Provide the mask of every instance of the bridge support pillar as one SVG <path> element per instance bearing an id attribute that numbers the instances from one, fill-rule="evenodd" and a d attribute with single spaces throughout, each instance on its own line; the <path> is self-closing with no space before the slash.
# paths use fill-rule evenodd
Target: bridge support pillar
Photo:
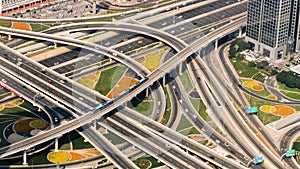
<path id="1" fill-rule="evenodd" d="M 96 12 L 96 2 L 94 1 L 92 5 L 93 5 L 93 13 L 95 16 Z"/>
<path id="2" fill-rule="evenodd" d="M 239 35 L 237 36 L 241 37 L 242 35 L 242 27 L 239 27 Z"/>
<path id="3" fill-rule="evenodd" d="M 8 40 L 12 40 L 12 39 L 11 35 L 8 35 Z"/>
<path id="4" fill-rule="evenodd" d="M 23 165 L 27 165 L 28 164 L 27 161 L 27 151 L 25 149 L 23 152 Z"/>
<path id="5" fill-rule="evenodd" d="M 182 61 L 179 65 L 179 73 L 181 76 L 182 72 L 182 68 L 183 64 Z"/>
<path id="6" fill-rule="evenodd" d="M 218 39 L 216 39 L 215 42 L 215 51 L 217 51 L 218 47 Z"/>
<path id="7" fill-rule="evenodd" d="M 96 127 L 97 124 L 97 121 L 95 120 L 93 120 L 93 126 L 96 130 L 97 125 Z"/>
<path id="8" fill-rule="evenodd" d="M 149 95 L 149 88 L 146 88 L 146 92 L 145 96 L 148 97 Z"/>
<path id="9" fill-rule="evenodd" d="M 55 140 L 55 152 L 59 151 L 58 150 L 58 137 L 56 137 Z"/>
<path id="10" fill-rule="evenodd" d="M 54 48 L 57 48 L 57 44 L 58 43 L 54 42 Z"/>
<path id="11" fill-rule="evenodd" d="M 161 85 L 165 85 L 166 83 L 166 75 L 164 75 L 163 78 L 163 83 L 162 81 L 163 84 Z"/>

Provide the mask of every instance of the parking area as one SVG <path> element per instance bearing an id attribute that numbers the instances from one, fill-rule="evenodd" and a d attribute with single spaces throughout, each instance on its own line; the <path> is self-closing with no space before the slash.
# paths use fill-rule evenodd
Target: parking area
<path id="1" fill-rule="evenodd" d="M 12 14 L 10 16 L 17 18 L 39 18 L 46 19 L 65 18 L 76 17 L 80 17 L 92 14 L 93 10 L 92 3 L 88 1 L 81 1 L 75 0 L 69 1 L 65 0 L 61 0 L 56 2 L 52 2 L 48 4 L 43 4 L 39 7 L 35 7 L 31 9 L 29 9 Z"/>

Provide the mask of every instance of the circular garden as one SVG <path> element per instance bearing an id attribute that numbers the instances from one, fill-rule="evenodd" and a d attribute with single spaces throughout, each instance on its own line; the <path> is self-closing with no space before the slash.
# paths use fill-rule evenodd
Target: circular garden
<path id="1" fill-rule="evenodd" d="M 291 107 L 283 105 L 277 105 L 273 106 L 267 105 L 262 105 L 264 106 L 260 106 L 260 111 L 264 112 L 265 113 L 271 113 L 278 116 L 287 116 L 295 113 L 295 109 L 294 109 Z"/>
<path id="2" fill-rule="evenodd" d="M 250 88 L 257 91 L 261 91 L 265 88 L 257 83 L 258 82 L 252 81 L 244 81 L 243 84 L 245 87 Z"/>

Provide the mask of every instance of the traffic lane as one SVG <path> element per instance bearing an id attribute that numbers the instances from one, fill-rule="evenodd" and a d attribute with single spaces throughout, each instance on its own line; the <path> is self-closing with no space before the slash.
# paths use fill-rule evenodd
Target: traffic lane
<path id="1" fill-rule="evenodd" d="M 190 34 L 188 37 L 184 37 L 183 40 L 186 42 L 184 43 L 191 44 L 198 39 L 204 36 L 210 32 L 210 29 L 206 29 L 195 33 Z M 225 22 L 214 26 L 214 27 L 212 28 L 217 29 L 229 23 L 229 21 L 227 22 Z"/>
<path id="2" fill-rule="evenodd" d="M 149 140 L 157 145 L 165 151 L 167 151 L 180 159 L 184 161 L 188 164 L 196 168 L 199 167 L 196 163 L 186 158 L 185 156 L 189 156 L 188 154 L 184 154 L 187 152 L 177 150 L 177 149 L 172 148 L 172 147 L 168 142 L 167 144 L 163 143 L 159 139 L 148 134 L 139 129 L 133 125 L 128 123 L 124 120 L 116 116 L 110 116 L 111 119 L 115 120 L 121 124 L 126 126 L 127 128 L 131 129 L 131 130 L 136 132 L 148 140 Z"/>
<path id="3" fill-rule="evenodd" d="M 124 156 L 121 156 L 124 154 L 118 154 L 101 138 L 96 135 L 95 134 L 91 129 L 87 128 L 84 129 L 86 130 L 82 131 L 92 140 L 97 143 L 97 148 L 98 148 L 107 153 L 110 157 L 111 158 L 119 165 L 123 168 L 132 168 L 133 166 L 127 162 L 126 161 L 130 159 L 124 159 Z"/>
<path id="4" fill-rule="evenodd" d="M 60 73 L 66 73 L 80 69 L 92 65 L 90 64 L 95 64 L 103 60 L 102 57 L 106 57 L 102 55 L 94 55 L 90 57 L 89 61 L 78 61 L 74 63 L 72 63 L 63 67 L 60 67 L 54 70 Z M 151 44 L 155 42 L 157 42 L 156 41 L 152 39 L 147 39 L 149 38 L 145 37 L 143 39 L 136 42 L 133 42 L 123 46 L 115 48 L 115 50 L 120 51 L 118 52 L 125 53 L 131 51 L 134 49 L 140 48 Z M 58 61 L 59 63 L 63 63 L 63 61 L 61 59 L 60 62 Z M 114 45 L 115 44 L 111 42 L 110 45 Z M 61 57 L 64 57 L 64 55 L 61 55 Z M 54 63 L 56 62 L 52 61 L 50 61 Z"/>
<path id="5" fill-rule="evenodd" d="M 141 139 L 136 137 L 136 135 L 134 135 L 130 132 L 127 130 L 122 129 L 122 126 L 118 125 L 114 123 L 108 119 L 104 120 L 103 123 L 105 123 L 115 130 L 127 137 L 133 140 L 134 140 L 134 142 L 138 143 L 142 148 L 146 149 L 148 149 L 148 151 L 151 151 L 153 156 L 156 155 L 160 158 L 166 160 L 164 161 L 168 161 L 174 165 L 179 168 L 187 168 L 185 167 L 187 166 L 183 165 L 176 160 L 174 160 L 174 158 L 165 153 L 161 149 L 157 149 L 157 148 L 152 146 L 151 144 L 147 144 L 146 142 Z M 141 134 L 140 137 L 142 137 Z M 134 132 L 136 132 L 135 130 Z M 142 150 L 144 149 L 140 149 Z"/>
<path id="6" fill-rule="evenodd" d="M 174 116 L 170 116 L 173 118 L 169 119 L 170 120 L 166 123 L 169 124 L 171 125 L 167 127 L 173 128 L 171 127 L 174 125 L 178 115 L 179 107 L 178 103 L 176 99 L 175 92 L 172 88 L 171 85 L 168 85 L 171 91 L 171 93 L 169 93 L 169 99 L 172 99 L 173 100 L 172 104 L 173 103 L 172 109 L 174 114 L 172 115 Z"/>
<path id="7" fill-rule="evenodd" d="M 66 119 L 70 117 L 70 114 L 68 113 L 64 110 L 56 106 L 53 109 L 53 103 L 52 103 L 37 93 L 34 92 L 21 84 L 16 80 L 6 76 L 4 74 L 0 74 L 0 78 L 3 79 L 4 79 L 8 82 L 5 83 L 10 86 L 12 86 L 22 95 L 32 99 L 33 100 L 38 104 L 41 105 L 48 114 L 54 123 L 55 124 L 59 123 L 59 119 L 66 118 Z M 47 107 L 51 107 L 52 105 L 52 108 L 47 109 Z M 61 116 L 57 115 L 61 112 Z"/>
<path id="8" fill-rule="evenodd" d="M 249 115 L 248 117 L 250 120 L 254 125 L 255 126 L 257 126 L 259 131 L 271 146 L 279 155 L 281 154 L 277 147 L 274 143 L 273 141 L 267 133 L 263 130 L 263 126 L 261 126 L 261 124 L 255 116 Z M 232 96 L 232 97 L 238 105 L 240 107 L 246 109 L 246 105 L 245 102 L 247 101 L 243 101 L 243 103 L 240 103 L 239 100 Z M 226 63 L 223 52 L 225 48 L 225 46 L 223 46 L 220 51 L 219 54 L 222 61 L 222 63 Z M 225 70 L 229 73 L 227 74 L 232 73 L 228 65 L 224 64 Z M 236 85 L 233 85 L 235 90 L 236 91 L 240 94 L 243 94 L 239 92 L 239 90 Z M 231 77 L 234 78 L 235 80 L 235 77 Z M 241 98 L 243 98 L 242 96 Z M 259 127 L 260 126 L 262 127 Z"/>
<path id="9" fill-rule="evenodd" d="M 259 146 L 258 145 L 255 141 L 250 135 L 249 133 L 244 130 L 244 128 L 241 128 L 241 129 L 249 139 L 250 141 L 254 143 L 259 150 L 265 154 L 266 158 L 269 158 L 278 168 L 278 164 L 272 159 L 274 158 L 270 158 L 270 156 L 264 152 L 264 150 Z M 231 136 L 234 140 L 239 146 L 249 157 L 253 158 L 255 157 L 251 154 L 249 152 L 241 142 L 235 136 L 231 131 L 232 130 L 226 130 Z M 239 125 L 237 126 L 243 126 L 240 121 L 238 121 L 236 117 L 233 114 L 233 110 L 227 106 L 230 106 L 225 102 L 221 102 L 225 104 L 223 105 L 225 108 L 227 112 L 229 112 L 234 121 Z M 214 106 L 212 106 L 212 112 L 217 112 L 220 110 L 215 110 Z M 224 128 L 228 128 L 225 124 L 221 118 L 221 122 L 224 126 Z M 201 65 L 197 59 L 196 58 L 197 65 Z M 211 83 L 213 88 L 215 88 L 214 83 Z M 203 69 L 202 68 L 203 72 L 207 72 L 205 71 L 207 70 Z M 262 167 L 259 165 L 257 165 L 257 167 Z M 224 100 L 224 98 L 221 98 L 221 100 Z M 217 115 L 218 117 L 218 112 Z"/>
<path id="10" fill-rule="evenodd" d="M 148 24 L 148 26 L 155 28 L 160 29 L 166 26 L 167 25 L 172 25 L 174 21 L 174 17 L 179 19 L 181 18 L 184 20 L 207 13 L 208 12 L 219 9 L 219 8 L 227 6 L 238 2 L 238 0 L 227 0 L 225 1 L 219 1 L 213 2 L 209 4 L 204 5 L 194 9 L 188 10 L 188 11 L 177 14 L 175 16 L 171 16 L 155 22 Z M 163 24 L 164 23 L 166 24 Z"/>
<path id="11" fill-rule="evenodd" d="M 186 158 L 181 154 L 186 152 L 179 152 L 176 148 L 176 150 L 169 145 L 169 144 L 167 145 L 163 143 L 159 140 L 144 132 L 140 130 L 134 126 L 128 123 L 122 119 L 119 118 L 115 116 L 110 116 L 111 119 L 115 120 L 121 124 L 124 125 L 131 130 L 134 131 L 143 137 L 152 142 L 156 145 L 163 149 L 163 152 L 166 151 L 177 157 L 185 162 L 190 165 L 196 168 L 199 168 L 199 165 L 198 165 L 189 159 Z M 138 138 L 136 139 L 141 139 L 139 138 Z"/>
<path id="12" fill-rule="evenodd" d="M 71 72 L 82 69 L 86 67 L 94 65 L 99 64 L 104 60 L 104 56 L 103 55 L 95 56 L 95 55 L 91 57 L 87 60 L 86 59 L 82 60 L 79 60 L 75 62 L 73 62 L 67 65 L 61 66 L 63 67 L 59 67 L 55 69 L 53 69 L 53 70 L 59 73 L 63 74 Z"/>
<path id="13" fill-rule="evenodd" d="M 237 6 L 224 10 L 224 11 L 209 15 L 199 19 L 195 20 L 190 23 L 186 23 L 182 25 L 179 25 L 174 28 L 171 28 L 166 31 L 174 35 L 181 34 L 204 26 L 213 23 L 217 22 L 221 20 L 226 19 L 233 16 L 247 11 L 247 5 L 248 4 L 244 3 Z M 174 22 L 174 24 L 176 23 L 178 22 Z"/>
<path id="14" fill-rule="evenodd" d="M 280 144 L 280 153 L 281 151 L 280 155 L 284 154 L 288 149 L 287 149 L 289 145 L 291 140 L 294 136 L 296 134 L 300 131 L 300 126 L 297 126 L 293 128 L 286 133 L 282 138 Z M 298 168 L 297 167 L 294 162 L 293 162 L 291 157 L 289 158 L 283 158 L 284 161 L 288 163 L 288 164 L 294 168 Z"/>
<path id="15" fill-rule="evenodd" d="M 50 67 L 56 65 L 58 63 L 63 63 L 74 59 L 79 57 L 80 52 L 81 54 L 81 49 L 79 48 L 75 48 L 73 49 L 72 50 L 72 51 L 64 53 L 65 54 L 60 54 L 56 56 L 49 58 L 47 58 L 39 62 L 40 63 L 45 66 L 48 67 Z M 87 52 L 86 54 L 88 54 Z"/>
<path id="16" fill-rule="evenodd" d="M 122 110 L 121 113 L 139 122 L 143 125 L 147 126 L 153 130 L 158 132 L 162 134 L 162 136 L 168 139 L 174 140 L 178 142 L 196 152 L 202 154 L 206 156 L 209 156 L 209 158 L 214 157 L 208 152 L 204 152 L 204 150 L 200 148 L 195 146 L 196 145 L 191 144 L 187 141 L 181 137 L 178 136 L 173 133 L 175 131 L 170 130 L 166 130 L 162 128 L 154 123 L 147 121 L 149 120 L 142 119 L 136 116 L 135 114 Z M 216 160 L 220 160 L 218 162 L 223 162 L 223 160 L 216 157 Z M 223 148 L 228 150 L 228 147 L 223 145 L 220 145 L 224 147 Z M 233 166 L 225 164 L 223 165 L 226 166 L 230 168 Z M 215 136 L 211 138 L 213 139 L 218 137 L 216 136 Z M 245 156 L 241 156 L 241 159 L 245 160 L 243 157 Z M 229 148 L 231 149 L 230 150 L 229 152 L 234 149 Z M 249 161 L 244 161 L 247 162 Z M 221 164 L 223 163 L 219 163 Z"/>
<path id="17" fill-rule="evenodd" d="M 231 146 L 227 146 L 229 144 L 225 142 L 227 141 L 222 141 L 224 145 L 224 146 L 222 147 L 226 149 L 226 147 L 227 147 L 227 150 L 233 154 L 237 154 L 236 158 L 237 157 L 246 164 L 248 163 L 248 160 L 244 158 L 244 156 L 240 154 L 233 148 L 228 149 Z M 249 157 L 253 158 L 252 154 L 244 147 L 231 131 L 232 130 L 226 130 L 228 133 L 234 140 L 239 146 Z M 222 119 L 220 119 L 220 123 L 224 126 L 225 129 L 228 128 L 225 123 L 224 123 Z M 195 124 L 198 125 L 200 126 L 198 127 L 202 127 L 200 121 L 195 121 Z M 214 107 L 210 107 L 212 108 L 212 112 L 219 112 Z M 201 86 L 202 84 L 198 82 L 198 85 L 200 85 L 200 89 L 201 89 L 205 88 Z M 194 118 L 192 114 L 189 114 L 190 118 L 192 119 Z M 211 131 L 206 133 L 209 135 L 215 131 Z M 213 138 L 215 139 L 222 140 L 221 138 Z M 205 93 L 205 91 L 202 91 L 202 93 Z M 203 129 L 206 131 L 207 131 L 207 129 Z M 193 67 L 192 63 L 191 66 Z M 197 115 L 196 118 L 198 118 Z M 193 75 L 196 76 L 198 75 Z M 205 127 L 204 125 L 203 127 Z"/>
<path id="18" fill-rule="evenodd" d="M 50 87 L 48 86 L 52 84 L 47 84 L 41 83 L 37 81 L 36 80 L 36 79 L 24 72 L 20 69 L 16 69 L 9 64 L 8 64 L 5 62 L 1 62 L 0 65 L 1 65 L 18 75 L 22 75 L 23 78 L 27 79 L 27 81 L 32 83 L 36 85 L 41 87 L 41 88 L 45 90 L 46 91 L 43 91 L 39 89 L 36 90 L 38 90 L 46 95 L 50 94 L 56 95 L 60 98 L 64 99 L 65 100 L 71 104 L 75 103 L 78 104 L 77 101 L 73 100 L 72 98 L 68 98 L 64 95 L 59 92 L 54 90 Z M 82 110 L 87 110 L 87 108 L 85 107 L 79 107 L 81 111 Z M 32 84 L 27 84 L 30 85 Z M 34 86 L 33 88 L 35 88 Z M 72 101 L 74 102 L 71 102 Z"/>
<path id="19" fill-rule="evenodd" d="M 198 115 L 193 113 L 191 108 L 189 104 L 186 103 L 187 101 L 179 96 L 176 95 L 178 99 L 181 99 L 182 101 L 182 105 L 181 103 L 182 108 L 193 122 L 198 126 L 198 128 L 202 130 L 207 136 L 211 137 L 211 139 L 216 140 L 218 140 L 224 144 L 219 144 L 219 145 L 232 154 L 238 158 L 246 164 L 247 164 L 248 160 L 245 159 L 243 154 L 240 153 L 235 150 L 235 148 L 231 148 L 231 147 L 226 140 L 216 135 L 216 131 L 211 128 L 203 119 L 199 118 Z M 219 119 L 222 125 L 223 124 L 225 129 L 226 127 L 227 129 L 226 123 L 225 125 L 222 119 Z M 179 86 L 175 83 L 173 83 L 176 89 L 179 89 Z M 213 112 L 214 112 L 218 111 L 214 109 L 213 106 L 210 106 Z M 201 89 L 205 88 L 198 82 L 197 82 Z M 250 158 L 251 156 L 251 154 L 247 153 L 246 153 Z M 244 151 L 244 152 L 248 152 L 245 148 Z M 206 92 L 202 90 L 202 93 L 206 93 Z M 235 143 L 236 142 L 239 140 L 235 139 Z M 243 150 L 243 146 L 240 145 L 240 146 Z M 230 132 L 228 132 L 231 134 L 234 134 Z M 209 101 L 210 103 L 212 102 L 210 101 Z M 232 137 L 234 136 L 232 135 L 231 135 Z"/>
<path id="20" fill-rule="evenodd" d="M 191 13 L 190 11 L 186 12 L 181 16 L 185 18 L 183 19 L 189 19 L 187 18 L 193 17 L 199 15 L 197 12 L 202 11 L 204 10 L 202 8 L 200 11 L 200 8 L 196 8 L 198 9 L 194 9 Z M 30 39 L 26 38 L 24 39 L 26 40 L 22 40 L 17 43 L 14 43 L 10 44 L 10 47 L 13 47 L 21 44 L 24 43 Z M 49 34 L 57 32 L 57 30 L 53 29 L 49 30 L 45 30 L 44 32 L 46 33 L 50 33 Z M 194 13 L 194 14 L 187 17 L 184 16 L 186 16 L 185 14 L 189 15 L 190 14 L 194 12 L 195 12 L 197 13 Z M 111 39 L 109 39 L 103 44 L 108 43 L 113 39 L 113 38 Z M 214 6 L 217 7 L 216 9 L 220 7 L 218 6 Z M 205 9 L 207 7 L 201 7 Z M 202 12 L 202 13 L 206 13 L 204 12 L 206 11 Z M 229 4 L 231 4 L 230 2 Z M 212 10 L 211 8 L 210 10 Z M 159 23 L 158 25 L 160 25 Z"/>
<path id="21" fill-rule="evenodd" d="M 75 92 L 74 92 L 60 83 L 64 80 L 59 77 L 45 70 L 45 72 L 42 72 L 42 68 L 41 68 L 30 62 L 26 61 L 22 61 L 21 64 L 19 64 L 20 67 L 26 70 L 43 80 L 48 81 L 49 85 L 48 85 L 46 86 L 50 89 L 49 84 L 50 86 L 50 84 L 60 89 L 65 92 L 71 94 L 72 92 L 72 96 L 73 96 L 90 106 L 93 107 L 97 107 L 95 106 L 99 105 L 92 102 L 89 102 L 82 98 L 84 96 L 82 96 L 77 93 L 78 92 L 84 93 L 86 97 L 87 94 L 85 93 L 87 92 L 82 89 L 76 88 L 79 89 Z M 14 63 L 16 64 L 20 63 L 21 58 L 15 59 L 14 57 L 13 59 L 9 59 Z M 74 85 L 69 84 L 65 81 L 62 83 L 67 83 L 68 87 L 74 87 Z M 51 79 L 54 81 L 50 81 L 49 83 L 49 79 Z M 59 83 L 57 82 L 56 81 L 56 80 L 60 82 Z M 11 53 L 9 56 L 12 55 Z"/>

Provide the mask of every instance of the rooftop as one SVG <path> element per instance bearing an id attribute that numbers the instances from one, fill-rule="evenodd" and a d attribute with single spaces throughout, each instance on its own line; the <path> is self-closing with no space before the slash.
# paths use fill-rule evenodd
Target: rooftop
<path id="1" fill-rule="evenodd" d="M 290 69 L 290 70 L 298 74 L 299 76 L 300 74 L 300 65 L 298 65 L 293 67 Z"/>

